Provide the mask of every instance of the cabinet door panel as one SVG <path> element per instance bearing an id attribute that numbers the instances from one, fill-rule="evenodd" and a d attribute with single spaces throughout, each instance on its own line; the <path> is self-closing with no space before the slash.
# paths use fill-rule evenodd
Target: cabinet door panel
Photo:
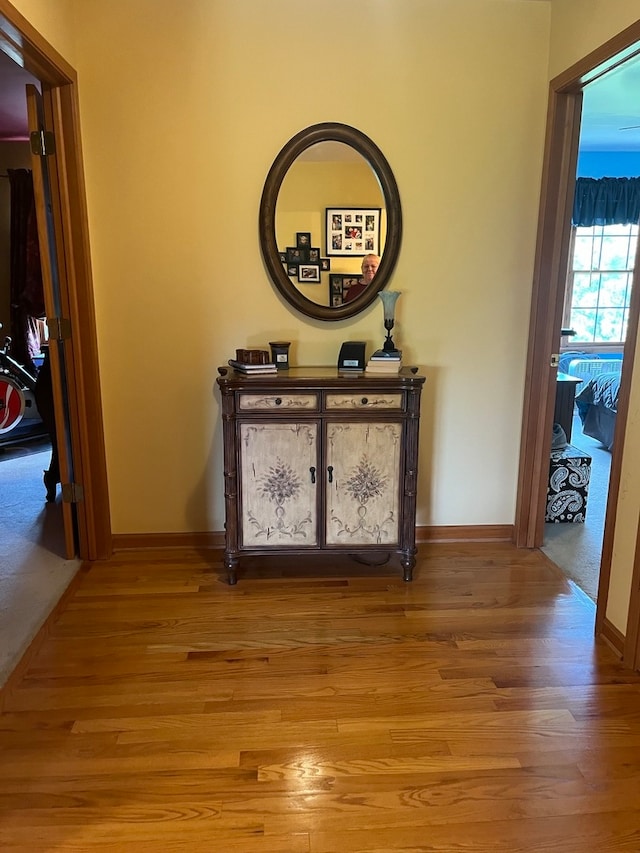
<path id="1" fill-rule="evenodd" d="M 323 471 L 327 492 L 326 543 L 330 545 L 386 545 L 397 544 L 399 536 L 399 490 L 401 459 L 402 423 L 365 423 L 327 423 L 327 468 L 332 467 L 330 483 L 328 473 Z"/>
<path id="2" fill-rule="evenodd" d="M 316 498 L 318 427 L 316 423 L 240 423 L 241 516 L 240 535 L 242 547 L 274 546 L 309 547 L 318 545 Z"/>

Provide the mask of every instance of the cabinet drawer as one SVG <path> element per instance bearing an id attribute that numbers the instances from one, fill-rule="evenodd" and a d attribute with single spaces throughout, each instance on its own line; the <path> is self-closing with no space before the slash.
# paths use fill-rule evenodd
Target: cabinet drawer
<path id="1" fill-rule="evenodd" d="M 301 411 L 316 411 L 318 407 L 318 394 L 284 394 L 272 393 L 268 394 L 240 393 L 238 403 L 239 409 L 245 411 Z"/>
<path id="2" fill-rule="evenodd" d="M 325 398 L 325 410 L 403 410 L 404 393 L 366 393 L 340 394 L 327 394 Z"/>

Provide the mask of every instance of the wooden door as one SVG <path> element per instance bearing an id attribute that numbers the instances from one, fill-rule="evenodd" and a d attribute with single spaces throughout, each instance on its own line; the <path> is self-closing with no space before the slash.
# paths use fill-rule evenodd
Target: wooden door
<path id="1" fill-rule="evenodd" d="M 280 422 L 245 422 L 240 424 L 239 452 L 241 480 L 240 547 L 313 547 L 318 545 L 317 499 L 318 487 L 318 422 Z"/>
<path id="2" fill-rule="evenodd" d="M 33 183 L 46 311 L 49 328 L 49 351 L 51 368 L 56 429 L 56 441 L 60 465 L 60 474 L 63 491 L 62 507 L 66 558 L 71 559 L 78 553 L 76 512 L 74 503 L 69 498 L 70 485 L 75 483 L 74 475 L 68 400 L 70 365 L 72 366 L 71 341 L 67 334 L 69 312 L 63 302 L 60 285 L 60 259 L 62 255 L 56 244 L 56 231 L 50 186 L 51 172 L 55 167 L 53 139 L 45 131 L 44 112 L 42 97 L 34 85 L 27 85 L 26 90 L 29 127 L 32 152 Z"/>
<path id="3" fill-rule="evenodd" d="M 400 488 L 402 441 L 402 424 L 398 422 L 329 422 L 327 426 L 325 483 L 326 491 L 326 544 L 348 546 L 369 545 L 397 545 L 399 540 Z"/>

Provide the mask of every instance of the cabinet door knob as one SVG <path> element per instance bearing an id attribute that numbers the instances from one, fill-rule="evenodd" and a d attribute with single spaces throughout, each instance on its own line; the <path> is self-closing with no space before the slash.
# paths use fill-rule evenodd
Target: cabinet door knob
<path id="1" fill-rule="evenodd" d="M 310 467 L 311 481 L 312 484 L 315 484 L 316 480 L 315 474 L 316 470 L 314 466 Z"/>
<path id="2" fill-rule="evenodd" d="M 329 465 L 327 469 L 328 473 L 328 481 L 329 483 L 333 482 L 333 467 Z"/>
<path id="3" fill-rule="evenodd" d="M 367 405 L 368 403 L 369 402 L 367 397 L 363 397 L 361 400 L 362 405 Z"/>
<path id="4" fill-rule="evenodd" d="M 275 404 L 276 406 L 280 406 L 282 403 L 282 399 L 278 397 L 276 398 L 275 399 Z"/>

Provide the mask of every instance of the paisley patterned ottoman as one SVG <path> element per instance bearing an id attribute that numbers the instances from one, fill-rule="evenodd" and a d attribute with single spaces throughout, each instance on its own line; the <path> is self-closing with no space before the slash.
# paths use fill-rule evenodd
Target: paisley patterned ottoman
<path id="1" fill-rule="evenodd" d="M 591 465 L 591 456 L 584 451 L 571 445 L 566 445 L 565 448 L 551 451 L 546 506 L 545 522 L 562 523 L 581 523 L 585 521 Z"/>

